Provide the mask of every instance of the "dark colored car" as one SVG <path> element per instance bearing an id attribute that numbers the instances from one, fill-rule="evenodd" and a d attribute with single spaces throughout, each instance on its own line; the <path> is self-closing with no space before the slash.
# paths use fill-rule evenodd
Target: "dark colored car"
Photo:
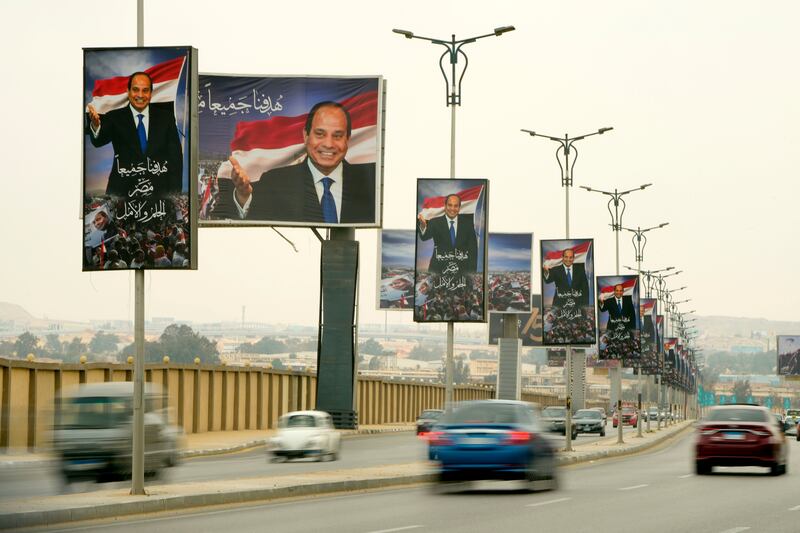
<path id="1" fill-rule="evenodd" d="M 441 410 L 433 409 L 428 409 L 422 411 L 416 421 L 416 431 L 417 435 L 428 433 L 432 427 L 445 411 Z"/>
<path id="2" fill-rule="evenodd" d="M 456 482 L 478 480 L 522 480 L 529 490 L 554 489 L 556 485 L 556 450 L 543 435 L 544 430 L 538 410 L 534 405 L 525 402 L 501 400 L 481 400 L 462 403 L 439 420 L 429 435 L 429 459 L 439 464 L 438 478 L 440 485 Z"/>
<path id="3" fill-rule="evenodd" d="M 774 416 L 764 407 L 752 405 L 726 405 L 712 408 L 707 415 L 698 425 L 695 449 L 695 466 L 697 475 L 706 475 L 711 473 L 714 466 L 761 466 L 770 468 L 771 475 L 786 474 L 788 459 L 788 448 L 782 425 L 779 426 Z"/>
<path id="4" fill-rule="evenodd" d="M 544 409 L 541 414 L 543 423 L 546 430 L 559 433 L 566 435 L 566 406 L 551 406 Z M 571 431 L 571 439 L 574 440 L 577 436 L 577 430 L 573 424 Z"/>
<path id="5" fill-rule="evenodd" d="M 572 420 L 573 424 L 577 433 L 598 433 L 602 436 L 605 436 L 605 424 L 602 417 L 602 414 L 593 409 L 581 409 L 577 411 Z"/>

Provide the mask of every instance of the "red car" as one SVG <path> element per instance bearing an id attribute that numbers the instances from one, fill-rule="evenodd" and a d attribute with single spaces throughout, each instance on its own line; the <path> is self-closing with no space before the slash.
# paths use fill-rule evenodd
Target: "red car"
<path id="1" fill-rule="evenodd" d="M 758 466 L 769 467 L 771 475 L 781 475 L 786 473 L 788 460 L 788 445 L 782 428 L 767 408 L 754 405 L 725 405 L 712 408 L 707 415 L 698 425 L 695 452 L 695 466 L 697 475 L 707 475 L 711 473 L 714 466 Z"/>
<path id="2" fill-rule="evenodd" d="M 628 407 L 622 407 L 622 422 L 623 426 L 627 424 L 636 427 L 638 420 L 638 416 L 634 408 Z M 612 423 L 614 428 L 618 427 L 618 414 L 619 413 L 615 412 L 612 419 Z"/>

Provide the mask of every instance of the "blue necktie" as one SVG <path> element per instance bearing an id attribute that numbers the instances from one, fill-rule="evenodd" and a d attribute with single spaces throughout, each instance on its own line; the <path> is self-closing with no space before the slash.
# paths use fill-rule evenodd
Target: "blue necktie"
<path id="1" fill-rule="evenodd" d="M 622 308 L 621 304 L 619 300 L 616 300 L 617 302 L 618 311 L 621 313 Z"/>
<path id="2" fill-rule="evenodd" d="M 324 188 L 321 205 L 322 209 L 324 222 L 329 223 L 338 223 L 337 211 L 335 201 L 330 190 L 331 185 L 334 181 L 329 177 L 324 177 L 322 180 Z"/>
<path id="3" fill-rule="evenodd" d="M 450 231 L 449 229 L 450 235 L 451 244 L 454 248 L 455 246 L 456 240 L 456 236 L 454 226 L 454 221 L 451 220 L 450 223 Z"/>
<path id="4" fill-rule="evenodd" d="M 571 288 L 572 282 L 572 277 L 569 269 L 567 269 L 567 276 L 568 284 Z"/>
<path id="5" fill-rule="evenodd" d="M 139 123 L 138 121 L 137 131 L 142 152 L 142 153 L 146 153 L 147 147 L 147 137 L 145 127 L 143 122 L 144 114 L 138 114 Z"/>

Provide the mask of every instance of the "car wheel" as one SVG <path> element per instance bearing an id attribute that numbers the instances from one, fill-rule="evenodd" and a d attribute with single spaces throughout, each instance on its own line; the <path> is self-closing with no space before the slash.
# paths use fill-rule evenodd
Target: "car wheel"
<path id="1" fill-rule="evenodd" d="M 273 463 L 282 463 L 286 461 L 288 459 L 284 456 L 279 456 L 277 455 L 270 458 L 270 462 Z"/>
<path id="2" fill-rule="evenodd" d="M 696 461 L 695 466 L 695 471 L 697 475 L 707 475 L 711 474 L 712 470 L 712 466 L 702 461 Z"/>
<path id="3" fill-rule="evenodd" d="M 800 429 L 798 429 L 797 434 L 796 440 L 799 441 L 800 441 Z"/>
<path id="4" fill-rule="evenodd" d="M 604 428 L 600 431 L 600 436 L 603 437 L 606 435 L 606 432 Z"/>
<path id="5" fill-rule="evenodd" d="M 573 432 L 571 435 L 571 440 L 575 440 L 576 439 L 578 434 L 577 432 Z"/>

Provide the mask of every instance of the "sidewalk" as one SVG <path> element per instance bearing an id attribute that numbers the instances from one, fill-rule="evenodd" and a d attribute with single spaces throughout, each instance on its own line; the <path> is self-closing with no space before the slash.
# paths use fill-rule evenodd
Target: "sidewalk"
<path id="1" fill-rule="evenodd" d="M 184 510 L 194 507 L 268 500 L 279 498 L 378 488 L 433 481 L 435 477 L 433 468 L 426 461 L 406 464 L 245 479 L 147 486 L 147 496 L 131 496 L 128 489 L 113 489 L 46 497 L 27 498 L 0 502 L 0 529 L 51 525 L 69 522 L 154 512 Z M 691 421 L 685 421 L 661 430 L 643 434 L 642 438 L 627 436 L 624 444 L 616 444 L 616 435 L 593 443 L 575 446 L 574 452 L 561 452 L 559 464 L 566 465 L 637 453 L 678 435 L 691 426 Z M 217 433 L 191 439 L 187 437 L 187 453 L 223 453 L 223 450 L 233 451 L 262 444 L 267 432 L 239 432 L 238 439 Z M 363 427 L 348 436 L 389 431 L 406 431 L 414 427 L 409 425 Z"/>

